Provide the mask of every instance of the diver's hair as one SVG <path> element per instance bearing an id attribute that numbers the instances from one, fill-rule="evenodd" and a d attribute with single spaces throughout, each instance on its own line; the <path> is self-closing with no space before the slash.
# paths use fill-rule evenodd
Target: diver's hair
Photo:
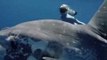
<path id="1" fill-rule="evenodd" d="M 60 13 L 66 13 L 67 11 L 67 9 L 65 8 L 60 8 Z"/>

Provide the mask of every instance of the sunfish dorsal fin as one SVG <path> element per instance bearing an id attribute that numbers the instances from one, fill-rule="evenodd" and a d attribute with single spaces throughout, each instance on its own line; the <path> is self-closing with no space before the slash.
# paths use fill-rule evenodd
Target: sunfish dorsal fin
<path id="1" fill-rule="evenodd" d="M 104 38 L 107 39 L 107 0 L 104 0 L 104 1 L 98 10 L 95 15 L 88 24 L 94 29 L 96 30 L 93 32 L 95 32 Z"/>

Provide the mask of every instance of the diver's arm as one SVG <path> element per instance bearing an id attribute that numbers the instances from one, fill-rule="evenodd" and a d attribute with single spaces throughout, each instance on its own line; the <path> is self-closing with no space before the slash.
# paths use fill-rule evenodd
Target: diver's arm
<path id="1" fill-rule="evenodd" d="M 73 16 L 77 15 L 77 12 L 75 10 L 71 9 L 70 9 L 66 12 L 70 15 Z"/>
<path id="2" fill-rule="evenodd" d="M 86 24 L 82 22 L 76 19 L 75 18 L 75 22 L 78 24 L 84 25 Z"/>

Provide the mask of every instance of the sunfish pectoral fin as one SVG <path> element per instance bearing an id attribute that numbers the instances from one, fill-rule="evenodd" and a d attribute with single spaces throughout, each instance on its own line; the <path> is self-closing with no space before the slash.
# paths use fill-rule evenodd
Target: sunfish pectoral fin
<path id="1" fill-rule="evenodd" d="M 4 58 L 6 50 L 1 44 L 0 47 L 0 60 Z"/>

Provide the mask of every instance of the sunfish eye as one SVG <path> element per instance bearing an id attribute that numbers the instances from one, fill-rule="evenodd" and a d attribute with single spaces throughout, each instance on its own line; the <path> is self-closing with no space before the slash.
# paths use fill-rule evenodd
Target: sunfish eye
<path id="1" fill-rule="evenodd" d="M 13 33 L 9 33 L 10 36 L 15 36 L 17 35 Z"/>

